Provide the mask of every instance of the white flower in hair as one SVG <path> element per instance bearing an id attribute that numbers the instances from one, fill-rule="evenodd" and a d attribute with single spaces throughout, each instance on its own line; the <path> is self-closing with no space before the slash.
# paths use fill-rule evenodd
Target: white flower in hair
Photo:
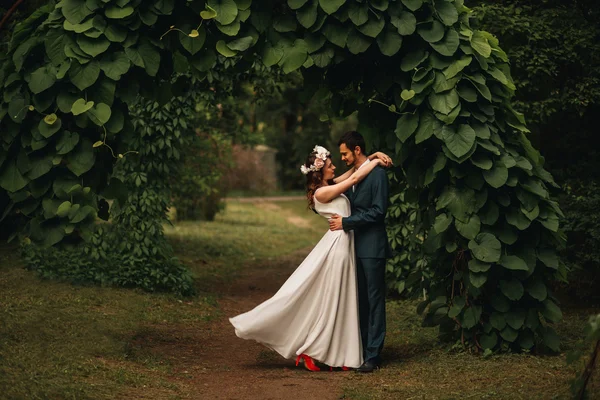
<path id="1" fill-rule="evenodd" d="M 325 148 L 321 146 L 317 145 L 316 145 L 313 150 L 316 154 L 317 159 L 321 159 L 321 160 L 325 161 L 326 159 L 330 154 L 330 152 Z"/>
<path id="2" fill-rule="evenodd" d="M 314 162 L 309 168 L 304 165 L 301 166 L 300 169 L 303 174 L 306 175 L 310 172 L 315 172 L 321 169 L 325 164 L 325 162 L 330 153 L 327 149 L 321 146 L 317 145 L 313 148 L 313 153 L 316 153 L 316 157 Z"/>

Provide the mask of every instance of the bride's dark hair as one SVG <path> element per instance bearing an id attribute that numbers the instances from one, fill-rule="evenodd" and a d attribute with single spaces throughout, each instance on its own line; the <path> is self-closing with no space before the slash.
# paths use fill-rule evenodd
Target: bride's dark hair
<path id="1" fill-rule="evenodd" d="M 309 208 L 314 209 L 314 195 L 315 191 L 323 185 L 323 169 L 326 167 L 324 166 L 317 171 L 310 171 L 306 176 L 306 183 L 307 197 Z M 307 158 L 304 164 L 305 168 L 310 168 L 314 163 L 316 158 L 317 152 L 312 152 Z M 327 157 L 328 159 L 331 157 Z"/>

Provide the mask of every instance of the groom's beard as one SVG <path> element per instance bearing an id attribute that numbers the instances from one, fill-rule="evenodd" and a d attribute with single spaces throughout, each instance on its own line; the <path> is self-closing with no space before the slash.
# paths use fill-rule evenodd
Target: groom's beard
<path id="1" fill-rule="evenodd" d="M 347 167 L 351 168 L 356 166 L 356 162 L 357 160 L 355 155 L 353 151 L 352 153 L 352 160 L 346 160 L 348 161 L 346 163 Z"/>

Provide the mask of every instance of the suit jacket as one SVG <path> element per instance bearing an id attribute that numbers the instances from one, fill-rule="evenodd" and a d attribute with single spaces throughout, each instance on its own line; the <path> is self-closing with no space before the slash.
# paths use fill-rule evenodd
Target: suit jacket
<path id="1" fill-rule="evenodd" d="M 387 237 L 385 222 L 389 199 L 388 194 L 388 180 L 385 170 L 378 166 L 361 182 L 355 186 L 355 190 L 350 189 L 344 194 L 349 198 L 351 205 L 351 216 L 342 218 L 342 223 L 344 231 L 354 230 L 355 249 L 357 258 L 387 258 L 391 256 L 391 251 Z"/>

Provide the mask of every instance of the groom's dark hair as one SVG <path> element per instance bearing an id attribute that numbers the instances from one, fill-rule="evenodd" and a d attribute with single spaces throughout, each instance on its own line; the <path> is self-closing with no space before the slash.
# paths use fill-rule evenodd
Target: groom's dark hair
<path id="1" fill-rule="evenodd" d="M 354 152 L 354 150 L 357 146 L 360 147 L 361 151 L 364 155 L 367 155 L 366 150 L 366 146 L 365 141 L 362 135 L 356 131 L 348 131 L 342 135 L 338 142 L 338 146 L 345 144 L 350 150 Z"/>

